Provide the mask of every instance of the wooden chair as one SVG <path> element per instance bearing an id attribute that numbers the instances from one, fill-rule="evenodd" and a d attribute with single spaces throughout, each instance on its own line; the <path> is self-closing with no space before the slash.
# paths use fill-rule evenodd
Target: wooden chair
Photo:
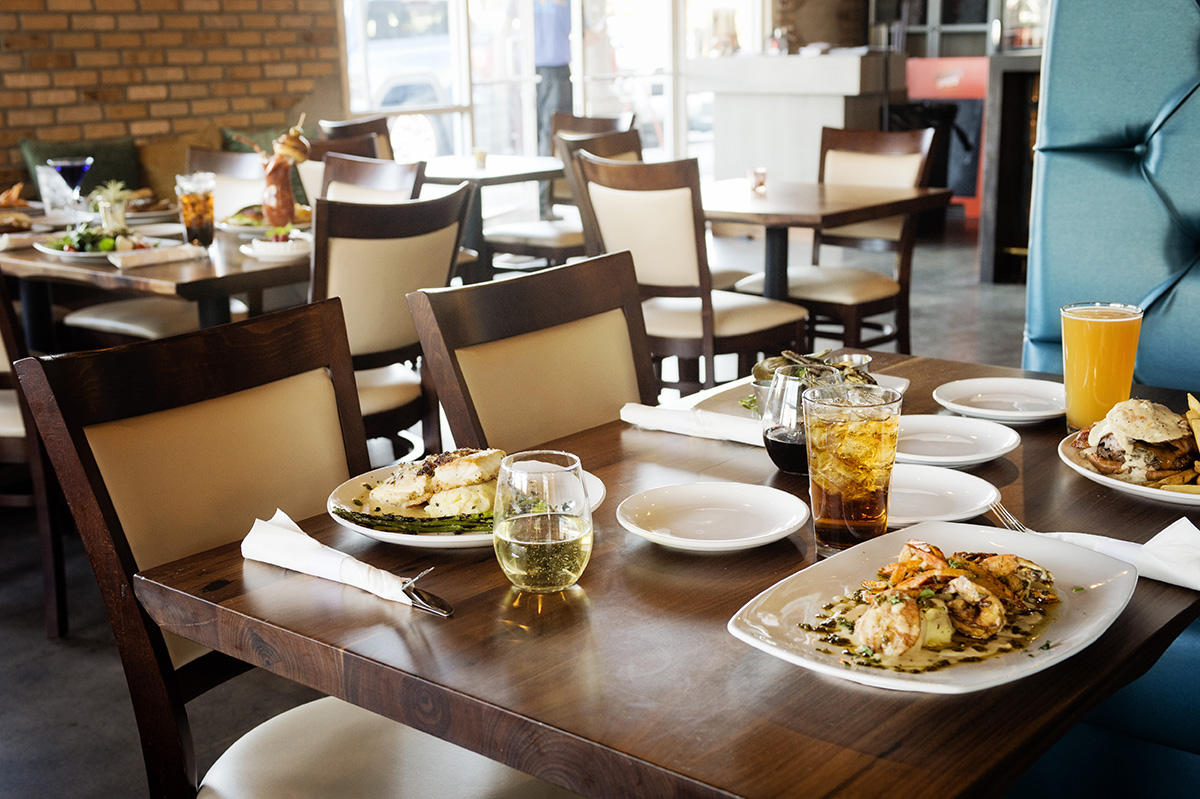
<path id="1" fill-rule="evenodd" d="M 371 158 L 375 158 L 377 151 L 377 134 L 371 133 L 365 135 L 340 139 L 319 139 L 309 142 L 309 155 L 307 160 L 295 165 L 309 203 L 321 196 L 326 155 L 334 153 Z"/>
<path id="2" fill-rule="evenodd" d="M 18 386 L 12 363 L 29 355 L 6 281 L 0 278 L 0 476 L 0 508 L 33 508 L 42 566 L 46 635 L 53 640 L 68 633 L 68 615 L 63 544 L 64 518 L 56 482 L 47 462 L 31 416 Z"/>
<path id="3" fill-rule="evenodd" d="M 108 301 L 85 306 L 67 314 L 62 321 L 72 348 L 82 349 L 123 344 L 139 340 L 162 338 L 200 329 L 199 312 L 195 302 L 176 297 L 147 296 Z M 265 186 L 263 159 L 256 153 L 221 151 L 188 147 L 185 167 L 189 173 L 203 171 L 213 172 L 216 178 L 214 193 L 214 219 L 219 220 L 248 205 L 260 204 Z M 231 299 L 231 314 L 234 319 L 244 319 L 250 311 L 247 303 L 237 299 Z M 249 298 L 249 303 L 261 308 L 261 290 Z"/>
<path id="4" fill-rule="evenodd" d="M 474 188 L 463 184 L 445 197 L 387 205 L 373 205 L 317 200 L 314 222 L 314 250 L 310 288 L 310 301 L 339 296 L 345 306 L 359 399 L 368 438 L 388 437 L 398 458 L 412 447 L 402 432 L 421 421 L 424 449 L 429 453 L 441 451 L 440 416 L 436 393 L 415 367 L 423 351 L 404 297 L 409 291 L 449 285 Z"/>
<path id="5" fill-rule="evenodd" d="M 135 572 L 244 537 L 256 518 L 268 518 L 280 507 L 296 520 L 322 513 L 330 490 L 369 467 L 341 303 L 335 299 L 169 339 L 92 352 L 20 361 L 15 366 L 47 450 L 64 488 L 102 592 L 133 701 L 151 797 L 196 797 L 198 777 L 186 702 L 245 670 L 249 665 L 160 630 L 135 599 Z M 514 796 L 551 787 L 490 760 L 328 696 L 275 716 L 232 744 L 203 779 L 201 797 L 479 795 L 487 788 Z"/>
<path id="6" fill-rule="evenodd" d="M 916 215 L 909 214 L 816 232 L 813 239 L 813 267 L 791 267 L 788 272 L 788 298 L 807 308 L 820 335 L 840 339 L 845 347 L 867 348 L 894 341 L 899 352 L 911 352 L 910 307 L 909 303 Z M 823 128 L 819 181 L 834 184 L 917 187 L 928 187 L 935 129 L 887 132 Z M 817 266 L 822 244 L 897 253 L 893 274 L 887 276 L 869 268 Z M 735 284 L 736 291 L 762 294 L 763 278 L 760 273 Z M 895 313 L 895 325 L 866 321 L 869 317 L 891 312 Z M 863 328 L 881 331 L 879 335 L 864 339 Z"/>
<path id="7" fill-rule="evenodd" d="M 586 243 L 581 221 L 575 217 L 559 218 L 551 212 L 554 205 L 575 205 L 568 181 L 564 178 L 552 181 L 545 181 L 540 188 L 543 219 L 505 223 L 489 226 L 484 229 L 484 237 L 492 253 L 501 253 L 537 259 L 533 264 L 493 264 L 494 271 L 526 271 L 566 263 L 568 259 L 586 255 Z M 634 116 L 629 113 L 618 117 L 579 117 L 557 111 L 552 118 L 552 135 L 573 133 L 587 135 L 619 132 L 636 133 L 632 127 Z M 641 158 L 640 135 L 636 145 L 637 160 Z"/>
<path id="8" fill-rule="evenodd" d="M 419 198 L 424 181 L 425 162 L 403 163 L 391 160 L 340 154 L 331 154 L 326 157 L 324 177 L 319 196 L 330 200 L 376 204 L 391 204 Z"/>
<path id="9" fill-rule="evenodd" d="M 394 158 L 390 136 L 389 117 L 384 114 L 345 120 L 319 120 L 318 126 L 323 137 L 329 139 L 340 139 L 356 137 L 373 133 L 377 135 L 377 150 L 374 156 L 380 159 L 389 160 Z"/>
<path id="10" fill-rule="evenodd" d="M 625 402 L 655 403 L 657 393 L 632 262 L 628 253 L 621 252 L 505 280 L 413 292 L 407 295 L 429 369 L 457 446 L 494 447 L 513 452 L 616 419 Z"/>
<path id="11" fill-rule="evenodd" d="M 679 362 L 679 381 L 669 385 L 684 392 L 715 385 L 714 356 L 734 352 L 738 357 L 738 376 L 749 375 L 760 353 L 776 353 L 785 348 L 803 348 L 807 346 L 806 311 L 794 304 L 714 289 L 708 265 L 705 220 L 701 202 L 699 170 L 696 159 L 655 163 L 627 162 L 600 158 L 582 150 L 575 153 L 587 200 L 587 213 L 593 214 L 604 252 L 627 249 L 632 253 L 644 302 L 643 313 L 660 381 L 662 358 L 676 356 Z M 702 381 L 698 373 L 701 358 L 706 368 Z"/>

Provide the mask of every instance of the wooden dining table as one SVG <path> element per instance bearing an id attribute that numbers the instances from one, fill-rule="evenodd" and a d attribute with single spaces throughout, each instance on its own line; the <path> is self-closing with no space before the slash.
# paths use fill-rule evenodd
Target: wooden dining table
<path id="1" fill-rule="evenodd" d="M 764 296 L 775 299 L 787 299 L 788 231 L 794 227 L 821 230 L 947 206 L 952 196 L 951 190 L 943 188 L 908 188 L 844 185 L 828 183 L 807 183 L 770 179 L 764 192 L 753 192 L 746 178 L 734 178 L 704 183 L 701 188 L 703 209 L 708 221 L 748 223 L 765 227 Z"/>
<path id="2" fill-rule="evenodd" d="M 59 351 L 53 336 L 52 283 L 78 284 L 105 291 L 136 292 L 147 295 L 174 296 L 197 302 L 201 327 L 230 322 L 229 298 L 244 293 L 260 297 L 263 289 L 308 281 L 310 260 L 306 256 L 284 261 L 260 261 L 242 254 L 238 248 L 250 239 L 239 234 L 217 231 L 207 258 L 119 269 L 104 259 L 82 259 L 49 254 L 30 248 L 0 251 L 0 273 L 18 278 L 24 333 L 32 349 L 47 352 Z"/>
<path id="3" fill-rule="evenodd" d="M 243 558 L 236 543 L 144 571 L 135 578 L 136 596 L 156 623 L 175 633 L 591 797 L 718 797 L 999 795 L 1026 768 L 1103 699 L 1145 671 L 1200 612 L 1200 593 L 1147 579 L 1139 580 L 1127 607 L 1094 643 L 1062 662 L 1009 683 L 970 693 L 947 695 L 879 689 L 807 670 L 748 646 L 728 633 L 726 623 L 744 604 L 779 581 L 817 562 L 811 524 L 775 543 L 740 551 L 703 554 L 666 549 L 625 530 L 616 520 L 616 506 L 636 492 L 665 485 L 717 480 L 773 486 L 807 500 L 807 480 L 776 471 L 762 447 L 647 430 L 616 421 L 549 443 L 580 455 L 584 467 L 603 482 L 608 494 L 594 514 L 595 548 L 578 586 L 559 594 L 521 594 L 509 586 L 490 549 L 438 550 L 380 543 L 318 515 L 300 526 L 324 543 L 403 576 L 434 566 L 421 585 L 454 604 L 454 616 L 442 619 L 341 585 Z M 1020 427 L 1021 445 L 999 459 L 965 470 L 998 486 L 1005 505 L 1033 529 L 1085 531 L 1142 543 L 1180 516 L 1200 523 L 1200 509 L 1135 497 L 1089 481 L 1060 462 L 1056 449 L 1066 432 L 1062 417 Z M 979 377 L 1049 377 L 1012 369 L 874 352 L 873 370 L 909 379 L 903 413 L 938 413 L 932 391 L 948 380 Z M 1134 392 L 1184 409 L 1182 393 L 1138 386 Z M 997 526 L 983 516 L 967 522 Z"/>

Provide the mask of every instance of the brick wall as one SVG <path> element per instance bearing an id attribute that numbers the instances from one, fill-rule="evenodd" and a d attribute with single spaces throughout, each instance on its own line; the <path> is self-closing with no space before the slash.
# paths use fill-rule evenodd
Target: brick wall
<path id="1" fill-rule="evenodd" d="M 26 177 L 17 142 L 23 137 L 67 141 L 132 135 L 140 141 L 158 135 L 188 132 L 213 121 L 222 126 L 250 129 L 294 122 L 302 109 L 310 122 L 322 116 L 338 118 L 342 112 L 336 0 L 4 0 L 0 5 L 0 189 Z"/>

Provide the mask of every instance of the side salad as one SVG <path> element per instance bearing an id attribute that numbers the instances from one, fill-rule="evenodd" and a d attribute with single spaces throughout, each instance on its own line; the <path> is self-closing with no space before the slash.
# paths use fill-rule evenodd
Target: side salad
<path id="1" fill-rule="evenodd" d="M 66 252 L 116 252 L 152 248 L 153 244 L 141 235 L 135 234 L 127 230 L 119 231 L 108 230 L 102 227 L 80 224 L 59 238 L 45 242 L 45 247 Z"/>

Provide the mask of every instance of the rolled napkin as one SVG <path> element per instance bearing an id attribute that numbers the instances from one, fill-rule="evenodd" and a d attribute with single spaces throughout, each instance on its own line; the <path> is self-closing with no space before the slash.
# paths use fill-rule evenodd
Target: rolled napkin
<path id="1" fill-rule="evenodd" d="M 362 562 L 347 554 L 323 545 L 302 531 L 296 523 L 281 510 L 277 510 L 271 521 L 256 519 L 251 530 L 243 540 L 240 550 L 246 559 L 263 562 L 359 588 L 382 598 L 411 605 L 413 600 L 403 590 L 411 581 Z"/>
<path id="2" fill-rule="evenodd" d="M 206 248 L 190 244 L 133 250 L 109 253 L 108 259 L 111 263 L 121 269 L 149 265 L 204 258 L 208 258 L 208 252 Z"/>
<path id="3" fill-rule="evenodd" d="M 1096 535 L 1067 532 L 1043 533 L 1043 535 L 1078 545 L 1110 556 L 1135 566 L 1140 576 L 1200 591 L 1200 530 L 1186 518 L 1180 518 L 1160 532 L 1144 545 Z"/>
<path id="4" fill-rule="evenodd" d="M 34 242 L 45 238 L 45 234 L 41 233 L 8 233 L 0 235 L 0 251 L 21 249 L 33 247 Z"/>
<path id="5" fill-rule="evenodd" d="M 735 441 L 742 443 L 763 446 L 762 428 L 760 420 L 752 418 L 739 418 L 725 414 L 693 408 L 682 408 L 668 406 L 649 406 L 636 403 L 626 403 L 620 411 L 620 418 L 628 423 L 645 428 L 705 438 Z"/>

